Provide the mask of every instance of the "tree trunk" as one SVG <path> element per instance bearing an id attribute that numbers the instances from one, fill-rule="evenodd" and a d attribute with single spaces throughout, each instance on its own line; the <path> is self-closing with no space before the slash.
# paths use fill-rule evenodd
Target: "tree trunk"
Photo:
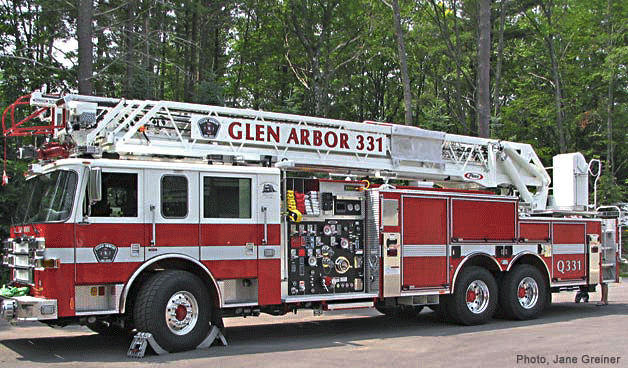
<path id="1" fill-rule="evenodd" d="M 553 80 L 554 84 L 554 91 L 556 114 L 556 124 L 559 141 L 559 147 L 560 153 L 567 153 L 567 142 L 566 133 L 564 127 L 564 112 L 562 104 L 562 83 L 555 47 L 553 30 L 551 31 L 545 38 L 550 56 Z M 554 4 L 550 1 L 546 4 L 541 3 L 550 31 L 553 27 L 552 12 Z"/>
<path id="2" fill-rule="evenodd" d="M 159 84 L 158 99 L 165 99 L 165 83 L 167 72 L 167 65 L 166 61 L 167 49 L 167 27 L 166 23 L 165 10 L 162 3 L 158 9 L 159 19 L 160 41 L 160 58 L 158 62 L 159 66 Z M 175 83 L 179 80 L 175 79 Z"/>
<path id="3" fill-rule="evenodd" d="M 127 17 L 125 21 L 126 53 L 126 77 L 124 91 L 126 98 L 134 98 L 133 83 L 134 79 L 135 57 L 134 59 L 135 45 L 134 41 L 135 37 L 134 31 L 135 25 L 134 19 L 135 15 L 135 3 L 132 1 L 127 4 Z"/>
<path id="4" fill-rule="evenodd" d="M 478 136 L 488 138 L 490 133 L 489 129 L 490 127 L 490 39 L 491 27 L 490 16 L 491 0 L 479 0 L 479 18 L 478 51 L 478 89 L 477 112 Z"/>
<path id="5" fill-rule="evenodd" d="M 87 95 L 92 95 L 93 64 L 93 45 L 92 38 L 93 0 L 79 0 L 77 24 L 78 54 L 78 89 L 80 94 Z"/>
<path id="6" fill-rule="evenodd" d="M 395 30 L 398 46 L 399 55 L 401 71 L 401 76 L 404 92 L 405 114 L 405 125 L 412 125 L 412 96 L 408 69 L 407 56 L 401 23 L 400 7 L 399 6 L 398 0 L 392 0 L 392 8 L 394 16 L 394 20 Z"/>
<path id="7" fill-rule="evenodd" d="M 607 167 L 606 169 L 609 173 L 614 174 L 613 169 L 614 148 L 613 147 L 613 124 L 614 102 L 614 92 L 616 79 L 615 68 L 615 63 L 611 63 L 610 74 L 608 85 L 607 102 Z M 609 29 L 609 41 L 608 54 L 612 52 L 614 44 L 613 40 L 614 32 L 612 23 L 610 17 L 611 19 L 612 0 L 607 0 L 607 12 L 606 19 Z"/>
<path id="8" fill-rule="evenodd" d="M 250 39 L 249 37 L 249 33 L 252 21 L 253 14 L 252 9 L 248 9 L 246 16 L 246 24 L 244 33 L 242 37 L 243 41 L 243 50 L 239 50 L 238 57 L 240 67 L 237 69 L 236 80 L 234 84 L 231 106 L 234 107 L 238 107 L 239 103 L 240 95 L 241 82 L 244 74 L 244 68 L 241 66 L 245 64 L 244 56 L 244 52 L 248 47 Z"/>
<path id="9" fill-rule="evenodd" d="M 614 102 L 615 76 L 613 70 L 610 78 L 608 87 L 607 118 L 607 166 L 606 170 L 612 173 L 613 167 L 613 158 L 614 154 L 613 143 L 613 122 Z"/>
<path id="10" fill-rule="evenodd" d="M 501 81 L 503 62 L 504 38 L 505 14 L 504 3 L 508 0 L 502 0 L 500 7 L 500 15 L 499 34 L 497 55 L 495 76 L 494 81 L 494 86 L 493 105 L 494 117 L 498 118 L 501 110 L 500 95 Z"/>
<path id="11" fill-rule="evenodd" d="M 97 74 L 106 73 L 105 69 L 103 68 L 101 63 L 106 62 L 107 50 L 108 47 L 104 33 L 104 32 L 101 28 L 100 30 L 94 30 L 96 39 L 95 50 L 95 57 L 94 64 L 97 69 Z M 107 84 L 102 82 L 98 80 L 94 80 L 92 84 L 92 92 L 96 95 L 106 95 L 107 88 Z M 95 21 L 97 25 L 99 21 L 97 17 Z M 96 12 L 98 12 L 98 8 L 96 8 Z"/>
<path id="12" fill-rule="evenodd" d="M 151 51 L 150 47 L 152 40 L 150 40 L 150 33 L 151 35 L 150 24 L 151 13 L 149 9 L 148 15 L 144 20 L 144 30 L 143 28 L 145 46 L 144 53 L 144 69 L 146 74 L 144 80 L 144 84 L 143 89 L 145 98 L 154 98 L 155 95 L 152 87 L 153 75 L 153 64 L 151 55 Z"/>
<path id="13" fill-rule="evenodd" d="M 186 102 L 194 102 L 194 93 L 196 88 L 197 78 L 197 73 L 198 47 L 197 39 L 198 15 L 198 10 L 194 7 L 191 11 L 189 22 L 187 26 L 188 41 L 186 62 L 184 100 Z M 204 35 L 207 37 L 210 35 Z"/>
<path id="14" fill-rule="evenodd" d="M 554 92 L 556 112 L 558 137 L 559 139 L 559 145 L 560 153 L 567 153 L 567 148 L 566 135 L 564 127 L 564 113 L 562 105 L 562 86 L 557 58 L 556 59 L 556 54 L 553 34 L 550 34 L 547 38 L 547 42 L 550 55 L 552 72 L 554 84 Z"/>

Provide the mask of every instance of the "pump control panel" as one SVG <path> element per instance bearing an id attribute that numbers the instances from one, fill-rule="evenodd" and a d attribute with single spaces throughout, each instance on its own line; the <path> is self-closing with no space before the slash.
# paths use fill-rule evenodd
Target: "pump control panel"
<path id="1" fill-rule="evenodd" d="M 327 219 L 322 221 L 305 221 L 298 223 L 290 223 L 289 230 L 288 284 L 290 296 L 301 295 L 332 294 L 364 291 L 364 220 L 334 219 Z"/>

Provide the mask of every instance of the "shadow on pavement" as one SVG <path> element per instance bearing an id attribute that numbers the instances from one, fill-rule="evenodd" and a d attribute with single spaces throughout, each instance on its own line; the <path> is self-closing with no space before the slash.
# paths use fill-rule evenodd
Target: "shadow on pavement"
<path id="1" fill-rule="evenodd" d="M 227 327 L 227 338 L 229 346 L 158 356 L 148 352 L 142 362 L 149 363 L 168 362 L 177 360 L 250 354 L 295 351 L 336 347 L 345 345 L 360 346 L 361 340 L 409 337 L 452 336 L 477 332 L 495 331 L 526 326 L 543 325 L 596 317 L 613 316 L 624 316 L 628 314 L 628 304 L 613 304 L 603 307 L 598 307 L 593 304 L 556 303 L 551 305 L 541 318 L 530 321 L 512 321 L 496 319 L 485 325 L 468 327 L 438 322 L 435 312 L 425 311 L 418 318 L 410 320 L 402 320 L 380 315 L 369 317 L 325 320 L 324 317 L 312 321 L 287 323 L 278 318 L 277 323 Z M 87 333 L 83 335 L 63 337 L 22 338 L 0 341 L 0 343 L 20 356 L 18 360 L 22 362 L 55 363 L 68 362 L 107 362 L 138 361 L 125 356 L 131 340 L 114 337 L 107 337 Z"/>

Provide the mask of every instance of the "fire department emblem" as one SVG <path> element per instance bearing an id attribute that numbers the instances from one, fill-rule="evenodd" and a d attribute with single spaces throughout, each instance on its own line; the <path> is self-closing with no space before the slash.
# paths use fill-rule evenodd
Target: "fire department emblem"
<path id="1" fill-rule="evenodd" d="M 200 131 L 203 138 L 210 139 L 215 139 L 219 133 L 220 123 L 216 119 L 209 117 L 205 117 L 200 119 L 199 119 L 197 123 Z"/>
<path id="2" fill-rule="evenodd" d="M 102 243 L 94 247 L 94 253 L 98 262 L 102 262 L 105 263 L 109 262 L 113 262 L 117 254 L 118 249 L 115 245 L 108 243 Z"/>

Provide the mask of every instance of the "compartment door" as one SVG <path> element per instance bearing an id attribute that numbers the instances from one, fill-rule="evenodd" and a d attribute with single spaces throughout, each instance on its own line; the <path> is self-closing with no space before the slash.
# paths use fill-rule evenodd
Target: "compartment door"
<path id="1" fill-rule="evenodd" d="M 586 277 L 587 264 L 586 253 L 586 225 L 583 223 L 553 223 L 553 242 L 552 246 L 553 252 L 553 260 L 552 264 L 553 278 L 555 281 L 576 280 L 584 280 Z"/>
<path id="2" fill-rule="evenodd" d="M 413 196 L 403 196 L 402 201 L 402 276 L 401 289 L 405 291 L 424 288 L 434 288 L 446 286 L 449 282 L 447 276 L 448 255 L 447 250 L 448 228 L 447 224 L 448 202 L 447 198 L 440 198 Z"/>
<path id="3" fill-rule="evenodd" d="M 200 178 L 200 224 L 201 259 L 217 280 L 236 279 L 258 279 L 258 247 L 263 237 L 263 226 L 258 217 L 261 212 L 258 196 L 257 178 L 256 174 L 221 173 L 201 173 Z M 250 291 L 257 300 L 257 292 Z"/>
<path id="4" fill-rule="evenodd" d="M 399 296 L 401 292 L 401 257 L 400 212 L 400 198 L 396 196 L 390 198 L 386 197 L 381 198 L 381 214 L 382 236 L 381 265 L 382 269 L 381 276 L 381 286 L 382 296 L 385 297 Z"/>

